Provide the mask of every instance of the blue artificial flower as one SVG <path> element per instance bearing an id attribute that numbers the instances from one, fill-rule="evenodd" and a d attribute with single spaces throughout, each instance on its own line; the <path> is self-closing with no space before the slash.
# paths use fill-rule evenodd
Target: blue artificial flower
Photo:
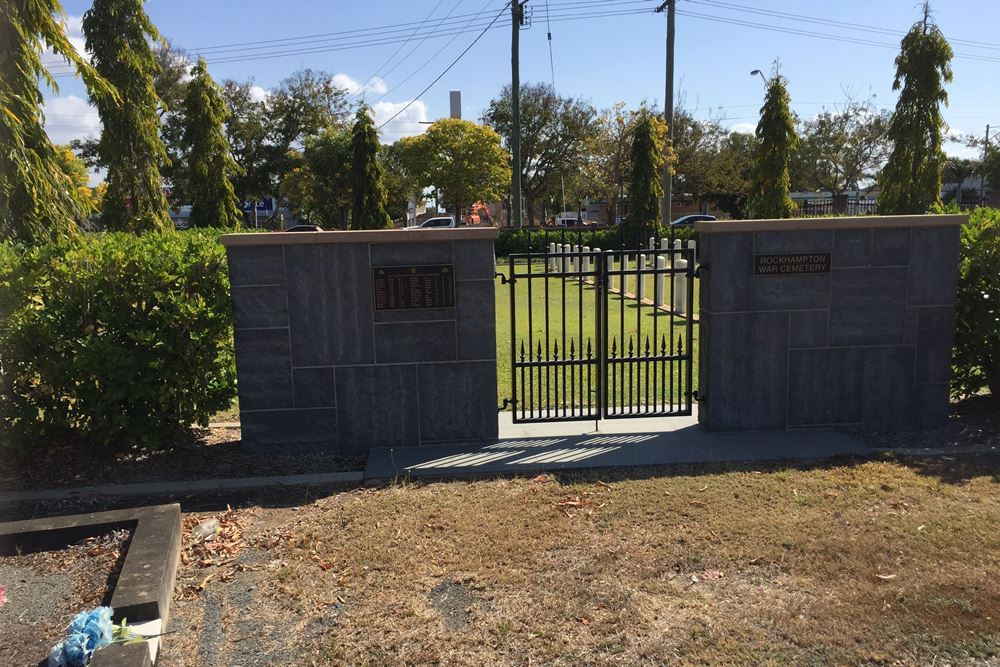
<path id="1" fill-rule="evenodd" d="M 80 633 L 88 637 L 87 647 L 91 652 L 95 650 L 109 645 L 112 639 L 113 627 L 111 619 L 113 611 L 110 607 L 99 607 L 87 612 L 81 612 L 74 618 L 69 627 L 69 633 Z"/>
<path id="2" fill-rule="evenodd" d="M 71 632 L 68 637 L 53 648 L 48 658 L 48 667 L 86 667 L 92 658 L 93 650 L 88 648 L 90 638 L 83 632 Z"/>

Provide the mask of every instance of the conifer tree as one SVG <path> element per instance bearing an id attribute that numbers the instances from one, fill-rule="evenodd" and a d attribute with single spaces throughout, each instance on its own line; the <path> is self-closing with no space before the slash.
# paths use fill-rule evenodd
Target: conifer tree
<path id="1" fill-rule="evenodd" d="M 663 197 L 662 176 L 661 171 L 665 154 L 664 131 L 658 131 L 657 123 L 658 119 L 649 109 L 643 108 L 636 113 L 630 154 L 630 172 L 628 196 L 630 205 L 625 234 L 627 238 L 634 237 L 641 240 L 651 228 L 655 227 L 660 216 L 660 201 Z M 664 130 L 666 124 L 660 121 Z"/>
<path id="2" fill-rule="evenodd" d="M 169 226 L 168 207 L 163 191 L 159 165 L 167 163 L 168 159 L 160 134 L 159 99 L 154 87 L 154 76 L 159 68 L 149 40 L 161 40 L 160 35 L 143 9 L 143 0 L 94 0 L 93 6 L 84 15 L 82 25 L 87 47 L 96 70 L 116 88 L 124 101 L 121 105 L 111 104 L 100 98 L 92 98 L 98 109 L 103 128 L 99 144 L 100 159 L 107 167 L 107 188 L 101 221 L 107 229 L 141 231 Z"/>
<path id="3" fill-rule="evenodd" d="M 900 52 L 895 61 L 896 73 L 892 89 L 901 91 L 889 128 L 889 137 L 893 145 L 889 159 L 878 179 L 879 191 L 877 205 L 879 214 L 921 214 L 940 201 L 941 177 L 946 157 L 942 148 L 944 124 L 940 106 L 948 103 L 944 85 L 952 80 L 951 59 L 954 53 L 940 30 L 930 19 L 929 5 L 924 3 L 922 20 L 915 23 L 902 40 Z"/>
<path id="4" fill-rule="evenodd" d="M 775 65 L 775 71 L 768 81 L 765 100 L 756 130 L 757 142 L 748 208 L 752 218 L 787 218 L 794 214 L 796 207 L 790 196 L 789 164 L 798 144 L 798 139 L 795 129 L 795 119 L 789 108 L 790 98 L 787 88 L 787 80 L 780 74 Z"/>
<path id="5" fill-rule="evenodd" d="M 386 197 L 383 181 L 382 167 L 378 159 L 379 144 L 377 132 L 368 108 L 364 105 L 356 112 L 356 120 L 352 130 L 353 159 L 350 172 L 351 176 L 353 200 L 351 228 L 356 229 L 383 229 L 392 227 L 392 222 L 385 209 Z"/>
<path id="6" fill-rule="evenodd" d="M 107 99 L 110 105 L 118 101 L 115 92 L 75 50 L 68 39 L 61 18 L 64 14 L 58 0 L 4 0 L 0 5 L 0 240 L 13 239 L 28 243 L 37 242 L 72 231 L 75 221 L 87 213 L 81 208 L 76 185 L 61 167 L 62 160 L 43 129 L 41 79 L 52 90 L 57 91 L 56 82 L 42 64 L 41 55 L 46 46 L 66 59 L 82 77 L 93 96 Z"/>
<path id="7" fill-rule="evenodd" d="M 230 177 L 239 173 L 239 168 L 233 159 L 223 126 L 229 113 L 220 88 L 209 75 L 204 59 L 200 59 L 192 71 L 193 77 L 188 86 L 183 104 L 184 114 L 184 144 L 187 162 L 185 190 L 189 195 L 192 206 L 190 218 L 190 226 L 238 227 L 242 217 Z"/>

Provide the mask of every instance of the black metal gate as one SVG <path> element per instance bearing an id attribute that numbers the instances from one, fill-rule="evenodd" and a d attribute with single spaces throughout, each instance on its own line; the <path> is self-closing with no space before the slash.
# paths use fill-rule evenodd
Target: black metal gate
<path id="1" fill-rule="evenodd" d="M 504 278 L 510 293 L 511 395 L 506 403 L 512 407 L 514 423 L 689 415 L 692 409 L 695 248 L 650 238 L 650 249 L 610 250 L 565 243 L 547 243 L 541 252 L 512 253 Z"/>

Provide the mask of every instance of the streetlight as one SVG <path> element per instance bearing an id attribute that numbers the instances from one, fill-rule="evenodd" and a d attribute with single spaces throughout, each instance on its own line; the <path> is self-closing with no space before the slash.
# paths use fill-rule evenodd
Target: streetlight
<path id="1" fill-rule="evenodd" d="M 758 69 L 755 69 L 750 72 L 750 76 L 758 75 L 760 76 L 766 87 L 768 84 L 767 80 L 764 76 L 762 72 Z"/>

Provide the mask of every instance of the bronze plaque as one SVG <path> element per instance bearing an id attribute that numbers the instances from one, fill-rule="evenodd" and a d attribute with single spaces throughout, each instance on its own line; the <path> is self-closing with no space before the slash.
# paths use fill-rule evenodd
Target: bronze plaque
<path id="1" fill-rule="evenodd" d="M 373 267 L 374 304 L 375 310 L 388 310 L 450 308 L 455 306 L 454 271 L 453 265 L 426 265 L 422 266 Z"/>
<path id="2" fill-rule="evenodd" d="M 831 259 L 831 253 L 775 253 L 771 254 L 754 254 L 754 276 L 770 276 L 830 273 Z"/>

